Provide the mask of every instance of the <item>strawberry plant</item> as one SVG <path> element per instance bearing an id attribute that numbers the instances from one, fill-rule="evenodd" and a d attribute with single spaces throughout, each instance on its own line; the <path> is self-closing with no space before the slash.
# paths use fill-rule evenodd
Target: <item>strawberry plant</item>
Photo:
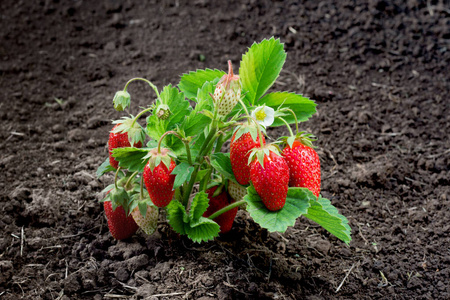
<path id="1" fill-rule="evenodd" d="M 115 181 L 104 190 L 109 192 L 104 200 L 112 202 L 105 206 L 107 214 L 118 209 L 126 217 L 132 216 L 138 225 L 150 235 L 155 229 L 159 210 L 166 210 L 167 220 L 174 231 L 197 242 L 208 241 L 231 230 L 238 208 L 245 208 L 256 223 L 270 231 L 283 232 L 301 216 L 316 222 L 347 244 L 351 240 L 348 222 L 327 199 L 320 196 L 320 162 L 312 144 L 313 136 L 298 131 L 299 123 L 306 121 L 316 112 L 316 104 L 306 97 L 292 92 L 268 92 L 279 75 L 287 55 L 280 40 L 272 38 L 252 45 L 242 57 L 238 74 L 234 73 L 232 62 L 228 61 L 228 73 L 215 69 L 205 69 L 183 74 L 177 86 L 168 85 L 160 90 L 151 82 L 143 78 L 134 78 L 127 82 L 124 89 L 116 93 L 112 103 L 117 111 L 128 111 L 131 103 L 131 95 L 126 91 L 131 82 L 142 81 L 149 85 L 155 93 L 155 98 L 135 116 L 129 115 L 113 122 L 116 126 L 110 131 L 109 156 L 96 172 L 99 177 L 108 172 L 115 172 Z M 286 125 L 291 135 L 287 137 L 269 137 L 267 128 Z M 229 153 L 223 151 L 223 144 L 230 140 Z M 297 132 L 293 133 L 290 125 L 295 125 Z M 119 237 L 130 235 L 131 229 Z M 145 122 L 140 118 L 147 114 Z"/>

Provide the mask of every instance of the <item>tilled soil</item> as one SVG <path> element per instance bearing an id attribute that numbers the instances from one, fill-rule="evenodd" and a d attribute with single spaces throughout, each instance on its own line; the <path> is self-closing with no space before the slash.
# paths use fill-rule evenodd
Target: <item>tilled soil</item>
<path id="1" fill-rule="evenodd" d="M 5 1 L 0 2 L 0 205 L 0 299 L 113 299 L 118 297 L 136 299 L 405 299 L 450 299 L 449 204 L 450 119 L 449 115 L 450 7 L 448 1 L 260 1 L 57 1 Z M 351 222 L 353 240 L 348 247 L 315 224 L 301 218 L 282 235 L 264 231 L 241 210 L 231 232 L 213 242 L 196 244 L 174 234 L 162 215 L 157 233 L 149 237 L 140 232 L 128 240 L 116 242 L 109 233 L 98 193 L 113 180 L 111 176 L 95 179 L 95 170 L 107 155 L 106 143 L 112 120 L 121 116 L 112 108 L 112 96 L 132 77 L 145 77 L 161 88 L 168 83 L 177 84 L 181 73 L 196 69 L 213 68 L 226 69 L 226 61 L 231 59 L 236 67 L 241 56 L 252 43 L 272 36 L 280 37 L 288 54 L 284 70 L 275 85 L 276 89 L 301 93 L 317 101 L 318 113 L 301 127 L 319 137 L 316 143 L 322 166 L 322 192 Z M 143 84 L 136 83 L 129 88 L 133 102 L 132 113 L 155 98 L 153 92 Z M 286 132 L 278 128 L 268 133 L 275 138 Z"/>

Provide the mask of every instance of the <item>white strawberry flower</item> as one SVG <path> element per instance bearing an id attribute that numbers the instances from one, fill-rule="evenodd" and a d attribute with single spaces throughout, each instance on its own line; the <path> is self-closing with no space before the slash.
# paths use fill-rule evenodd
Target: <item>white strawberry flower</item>
<path id="1" fill-rule="evenodd" d="M 257 107 L 253 110 L 251 115 L 259 124 L 265 126 L 263 127 L 267 127 L 273 124 L 274 120 L 274 109 L 270 107 L 264 106 L 260 106 L 258 107 Z"/>

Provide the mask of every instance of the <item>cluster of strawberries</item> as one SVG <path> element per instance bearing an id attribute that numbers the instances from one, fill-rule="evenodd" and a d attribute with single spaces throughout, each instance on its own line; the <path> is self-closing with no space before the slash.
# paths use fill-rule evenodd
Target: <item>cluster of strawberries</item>
<path id="1" fill-rule="evenodd" d="M 230 146 L 230 156 L 233 172 L 238 183 L 242 185 L 247 185 L 251 182 L 267 209 L 271 211 L 278 211 L 284 207 L 289 187 L 305 187 L 312 191 L 317 198 L 320 192 L 320 162 L 317 152 L 311 147 L 307 145 L 307 137 L 300 137 L 293 142 L 291 146 L 288 143 L 280 155 L 277 148 L 271 145 L 266 145 L 264 135 L 258 135 L 255 141 L 248 132 L 236 139 L 236 131 L 232 138 Z"/>
<path id="2" fill-rule="evenodd" d="M 273 144 L 267 144 L 262 132 L 263 128 L 254 117 L 250 117 L 247 112 L 248 124 L 242 124 L 235 129 L 230 145 L 230 159 L 233 172 L 237 183 L 230 180 L 228 184 L 210 185 L 206 190 L 209 200 L 209 205 L 202 217 L 208 217 L 234 202 L 242 200 L 246 193 L 246 186 L 252 183 L 266 208 L 271 211 L 280 211 L 285 205 L 289 187 L 304 187 L 312 191 L 317 198 L 320 192 L 320 164 L 318 155 L 312 147 L 309 135 L 298 134 L 289 138 L 285 141 L 286 145 L 282 151 Z M 148 162 L 144 167 L 141 184 L 133 184 L 132 176 L 126 180 L 126 184 L 119 187 L 115 181 L 115 188 L 110 189 L 111 194 L 104 202 L 104 207 L 110 231 L 115 239 L 125 239 L 134 234 L 139 227 L 149 234 L 153 233 L 157 227 L 158 215 L 158 208 L 167 207 L 174 197 L 174 183 L 176 175 L 172 174 L 177 162 L 169 155 L 169 149 L 160 148 L 160 142 L 157 148 L 150 150 L 147 156 Z M 239 76 L 234 74 L 229 61 L 229 73 L 223 76 L 217 85 L 212 96 L 218 115 L 227 116 L 236 105 L 241 96 Z M 110 133 L 108 144 L 110 166 L 119 171 L 119 162 L 112 156 L 114 148 L 131 147 L 128 132 L 117 129 L 121 124 L 117 124 Z M 234 207 L 214 218 L 214 220 L 220 227 L 220 232 L 225 233 L 231 230 L 238 208 Z M 165 119 L 169 117 L 168 107 L 161 116 L 157 110 L 158 118 Z M 141 148 L 143 142 L 137 142 L 132 147 Z M 137 197 L 139 202 L 144 205 L 137 206 L 136 201 L 133 197 Z M 135 191 L 137 185 L 141 192 Z M 145 194 L 143 188 L 145 184 Z"/>
<path id="3" fill-rule="evenodd" d="M 160 153 L 155 149 L 150 152 L 151 157 L 144 169 L 143 176 L 143 181 L 149 196 L 154 206 L 159 208 L 163 208 L 167 206 L 173 198 L 175 192 L 173 188 L 174 185 L 175 175 L 171 174 L 176 165 L 174 160 L 168 154 L 168 149 L 161 149 Z M 122 206 L 113 209 L 111 201 L 103 201 L 104 209 L 108 222 L 108 226 L 112 235 L 116 239 L 121 240 L 130 237 L 140 228 L 148 234 L 153 233 L 156 228 L 158 217 L 158 209 L 148 205 L 145 218 L 136 206 L 129 215 L 126 212 L 126 207 Z M 208 217 L 219 210 L 233 202 L 223 185 L 218 186 L 216 185 L 206 190 L 209 200 L 209 206 L 203 216 Z M 116 148 L 131 147 L 127 133 L 116 133 L 114 129 L 121 124 L 117 124 L 112 130 L 109 136 L 108 145 L 110 165 L 116 169 L 119 167 L 119 163 L 112 155 L 112 150 Z M 231 230 L 238 209 L 237 207 L 222 214 L 214 219 L 219 225 L 221 233 L 225 233 Z M 142 148 L 142 143 L 132 145 L 137 148 Z M 156 160 L 161 161 L 156 165 Z"/>

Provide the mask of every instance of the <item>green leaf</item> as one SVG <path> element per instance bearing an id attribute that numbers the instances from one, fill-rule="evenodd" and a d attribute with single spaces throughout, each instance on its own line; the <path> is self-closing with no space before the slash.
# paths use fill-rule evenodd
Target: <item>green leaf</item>
<path id="1" fill-rule="evenodd" d="M 285 205 L 281 210 L 274 212 L 268 210 L 263 203 L 261 199 L 252 185 L 247 188 L 247 194 L 244 198 L 248 204 L 247 209 L 254 221 L 262 227 L 267 229 L 271 232 L 277 231 L 280 232 L 285 232 L 288 226 L 294 226 L 297 218 L 303 214 L 307 213 L 311 200 L 315 200 L 315 196 L 307 188 L 289 188 Z"/>
<path id="2" fill-rule="evenodd" d="M 184 93 L 186 97 L 190 99 L 195 101 L 197 94 L 198 89 L 201 89 L 205 82 L 212 81 L 217 78 L 219 78 L 226 74 L 225 72 L 217 69 L 214 70 L 208 69 L 204 70 L 198 70 L 194 72 L 190 72 L 187 74 L 183 74 L 180 81 L 178 85 L 179 89 Z"/>
<path id="3" fill-rule="evenodd" d="M 208 111 L 213 111 L 213 101 L 210 96 L 210 93 L 214 93 L 215 83 L 213 82 L 205 82 L 203 86 L 198 91 L 197 98 L 198 102 L 195 107 L 186 118 L 181 126 L 184 131 L 186 136 L 194 136 L 200 133 L 206 127 L 211 123 L 211 119 L 206 115 L 201 112 L 205 110 Z"/>
<path id="4" fill-rule="evenodd" d="M 195 168 L 188 163 L 186 162 L 181 162 L 180 164 L 175 167 L 171 173 L 176 175 L 174 182 L 173 190 L 181 186 L 184 182 L 189 181 L 192 173 L 194 169 Z"/>
<path id="5" fill-rule="evenodd" d="M 157 117 L 156 113 L 155 113 L 147 118 L 147 132 L 152 139 L 158 140 L 167 131 L 175 129 L 184 119 L 190 112 L 192 108 L 190 106 L 189 101 L 184 98 L 184 94 L 182 93 L 175 87 L 169 86 L 165 86 L 160 96 L 163 103 L 168 105 L 171 113 L 167 119 L 163 120 Z M 168 135 L 164 140 L 164 143 L 175 152 L 177 148 L 184 147 L 183 143 L 177 138 L 172 135 Z"/>
<path id="6" fill-rule="evenodd" d="M 190 228 L 185 224 L 184 220 L 187 219 L 187 215 L 184 206 L 177 200 L 172 200 L 166 208 L 168 214 L 167 219 L 168 217 L 168 223 L 172 226 L 173 230 L 182 235 L 187 233 L 186 229 Z"/>
<path id="7" fill-rule="evenodd" d="M 279 75 L 286 58 L 286 53 L 283 48 L 283 44 L 279 40 L 272 37 L 269 41 L 265 39 L 260 43 L 254 43 L 249 50 L 243 57 L 240 65 L 239 74 L 243 91 L 246 95 L 245 96 L 244 101 L 253 105 L 258 101 L 273 84 Z"/>
<path id="8" fill-rule="evenodd" d="M 222 153 L 218 152 L 220 153 L 214 153 L 211 157 L 211 164 L 215 170 L 216 170 L 222 175 L 226 178 L 234 181 L 237 182 L 234 175 L 231 164 L 230 158 L 230 154 L 228 153 Z"/>
<path id="9" fill-rule="evenodd" d="M 190 217 L 191 222 L 194 221 L 198 221 L 199 219 L 207 209 L 209 205 L 209 201 L 208 196 L 205 192 L 201 191 L 196 194 L 193 199 L 192 202 L 189 215 Z"/>
<path id="10" fill-rule="evenodd" d="M 204 217 L 200 217 L 198 221 L 194 221 L 190 223 L 190 226 L 187 232 L 188 237 L 195 242 L 199 243 L 203 241 L 207 241 L 212 240 L 219 235 L 220 227 L 217 223 L 209 219 Z"/>
<path id="11" fill-rule="evenodd" d="M 110 165 L 109 157 L 107 157 L 105 161 L 99 166 L 96 172 L 97 178 L 99 178 L 108 172 L 117 170 Z"/>
<path id="12" fill-rule="evenodd" d="M 290 108 L 295 114 L 297 118 L 298 122 L 306 121 L 316 112 L 316 108 L 317 104 L 313 101 L 308 98 L 301 95 L 296 94 L 287 92 L 274 92 L 266 95 L 258 101 L 258 105 L 265 105 L 277 110 L 280 105 L 282 105 L 282 108 Z M 283 117 L 287 122 L 291 124 L 295 123 L 295 119 L 291 113 L 286 111 Z M 280 126 L 285 125 L 282 121 L 275 117 L 274 123 L 270 126 Z"/>
<path id="13" fill-rule="evenodd" d="M 347 244 L 349 244 L 351 240 L 351 229 L 345 216 L 339 214 L 337 209 L 331 204 L 330 200 L 323 198 L 319 196 L 318 200 L 310 200 L 310 206 L 307 213 L 303 215 L 309 219 L 317 223 L 329 232 Z"/>
<path id="14" fill-rule="evenodd" d="M 132 172 L 138 171 L 141 172 L 143 171 L 148 159 L 143 159 L 148 153 L 152 149 L 146 148 L 123 147 L 125 148 L 119 148 L 113 149 L 112 154 L 115 159 L 119 162 L 119 166 L 127 169 Z"/>

